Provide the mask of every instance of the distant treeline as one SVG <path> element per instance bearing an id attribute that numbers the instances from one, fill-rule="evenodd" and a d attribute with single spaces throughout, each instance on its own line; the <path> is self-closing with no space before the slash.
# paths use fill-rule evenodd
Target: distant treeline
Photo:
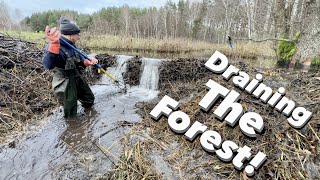
<path id="1" fill-rule="evenodd" d="M 303 32 L 310 24 L 308 19 L 312 20 L 317 19 L 319 12 L 318 3 L 301 0 L 206 0 L 189 2 L 188 0 L 180 0 L 176 3 L 169 1 L 163 6 L 159 8 L 152 7 L 148 8 L 136 8 L 125 5 L 121 7 L 111 7 L 103 8 L 92 14 L 82 14 L 75 11 L 68 10 L 60 11 L 50 11 L 34 14 L 30 17 L 26 18 L 21 22 L 36 31 L 42 31 L 46 25 L 57 26 L 57 21 L 61 15 L 66 16 L 75 21 L 83 31 L 90 31 L 93 35 L 98 34 L 121 35 L 139 38 L 153 37 L 154 38 L 191 38 L 194 40 L 203 40 L 218 43 L 225 43 L 227 40 L 227 36 L 251 39 L 279 38 L 285 33 L 291 40 L 297 32 Z M 309 28 L 314 29 L 314 27 Z"/>
<path id="2" fill-rule="evenodd" d="M 79 27 L 84 30 L 87 30 L 88 28 L 92 22 L 92 15 L 86 14 L 82 14 L 72 10 L 52 10 L 54 11 L 50 11 L 38 13 L 34 13 L 31 17 L 27 17 L 22 20 L 21 24 L 23 24 L 29 26 L 34 31 L 43 31 L 47 24 L 51 27 L 56 26 L 58 25 L 58 21 L 61 16 L 66 16 L 76 22 Z"/>

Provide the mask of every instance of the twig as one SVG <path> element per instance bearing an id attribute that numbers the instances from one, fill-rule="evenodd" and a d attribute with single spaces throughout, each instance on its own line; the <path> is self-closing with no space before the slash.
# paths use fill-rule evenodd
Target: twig
<path id="1" fill-rule="evenodd" d="M 9 130 L 13 128 L 12 126 L 7 123 L 0 117 L 0 120 L 7 126 Z"/>
<path id="2" fill-rule="evenodd" d="M 64 143 L 75 152 L 80 156 L 81 156 L 82 159 L 84 164 L 85 164 L 87 170 L 90 174 L 90 172 L 89 166 L 85 158 L 85 156 L 75 149 L 69 144 L 65 141 L 62 139 L 60 140 Z"/>
<path id="3" fill-rule="evenodd" d="M 320 143 L 320 138 L 318 136 L 316 132 L 315 134 L 315 132 L 311 125 L 309 123 L 308 125 L 313 133 L 314 133 L 315 136 L 318 140 Z"/>
<path id="4" fill-rule="evenodd" d="M 143 176 L 144 175 L 137 170 L 128 164 L 124 162 L 115 156 L 106 149 L 106 148 L 99 144 L 100 145 L 96 144 L 99 148 L 100 150 L 100 147 L 103 153 L 104 151 L 104 154 L 108 154 L 107 153 L 114 157 L 116 159 L 120 162 L 128 167 L 139 174 L 139 175 Z"/>
<path id="5" fill-rule="evenodd" d="M 235 40 L 247 40 L 256 42 L 271 41 L 278 41 L 293 42 L 297 42 L 295 41 L 290 39 L 286 39 L 278 38 L 280 39 L 274 38 L 269 38 L 258 40 L 250 38 L 235 38 Z"/>
<path id="6" fill-rule="evenodd" d="M 15 77 L 17 79 L 22 83 L 23 83 L 23 79 L 22 81 L 20 78 L 13 74 L 9 72 L 5 71 L 4 72 L 10 75 Z"/>
<path id="7" fill-rule="evenodd" d="M 98 135 L 100 136 L 92 141 L 95 142 L 96 142 L 96 141 L 112 131 L 113 131 L 121 127 L 126 126 L 131 126 L 135 124 L 136 123 L 131 123 L 126 121 L 122 121 L 122 124 L 120 124 L 117 126 L 105 132 L 100 135 Z"/>
<path id="8" fill-rule="evenodd" d="M 302 169 L 305 170 L 302 162 L 301 157 L 299 152 L 296 152 L 297 155 L 301 165 Z M 299 138 L 300 137 L 296 134 L 297 141 L 298 143 L 297 142 L 298 146 L 298 150 L 301 151 L 300 143 Z M 296 149 L 296 145 L 294 143 L 294 145 Z"/>

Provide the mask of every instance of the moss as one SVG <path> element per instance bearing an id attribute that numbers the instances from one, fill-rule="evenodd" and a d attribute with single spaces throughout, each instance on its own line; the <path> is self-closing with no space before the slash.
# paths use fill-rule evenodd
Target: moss
<path id="1" fill-rule="evenodd" d="M 278 60 L 287 62 L 291 61 L 291 59 L 296 53 L 297 52 L 296 41 L 300 35 L 300 33 L 297 33 L 295 36 L 295 40 L 293 42 L 281 41 L 279 42 L 278 47 L 278 56 L 281 58 Z M 284 39 L 288 39 L 288 35 L 284 35 L 280 38 Z"/>
<path id="2" fill-rule="evenodd" d="M 316 56 L 318 57 L 314 57 L 311 62 L 311 65 L 318 66 L 320 66 L 320 56 Z"/>

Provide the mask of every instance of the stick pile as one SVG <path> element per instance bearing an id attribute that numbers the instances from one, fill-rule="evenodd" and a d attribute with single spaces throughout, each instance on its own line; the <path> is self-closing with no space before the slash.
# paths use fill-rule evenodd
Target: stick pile
<path id="1" fill-rule="evenodd" d="M 141 57 L 135 56 L 135 57 L 129 60 L 128 59 L 127 65 L 127 69 L 123 76 L 124 82 L 133 86 L 136 86 L 140 84 L 140 77 L 142 73 L 142 69 L 143 70 Z"/>
<path id="2" fill-rule="evenodd" d="M 116 56 L 111 55 L 107 54 L 100 54 L 95 56 L 98 60 L 98 62 L 102 67 L 105 71 L 108 67 L 114 66 L 117 64 L 116 60 Z M 102 71 L 99 75 L 98 70 L 95 66 L 91 66 L 90 68 L 86 68 L 84 78 L 87 78 L 89 84 L 93 84 L 102 77 Z"/>
<path id="3" fill-rule="evenodd" d="M 34 43 L 24 41 L 7 36 L 0 35 L 0 105 L 1 109 L 0 114 L 0 136 L 3 136 L 9 130 L 21 125 L 21 122 L 32 118 L 36 115 L 41 115 L 51 107 L 55 107 L 57 103 L 56 99 L 52 97 L 51 83 L 52 73 L 44 69 L 41 63 L 41 58 L 44 52 L 45 51 L 36 47 Z"/>

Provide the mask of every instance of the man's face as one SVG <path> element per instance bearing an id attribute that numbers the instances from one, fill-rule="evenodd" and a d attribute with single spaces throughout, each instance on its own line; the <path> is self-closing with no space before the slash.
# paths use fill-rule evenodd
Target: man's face
<path id="1" fill-rule="evenodd" d="M 74 43 L 76 43 L 79 39 L 80 41 L 80 34 L 79 33 L 77 34 L 71 35 L 70 40 Z"/>

